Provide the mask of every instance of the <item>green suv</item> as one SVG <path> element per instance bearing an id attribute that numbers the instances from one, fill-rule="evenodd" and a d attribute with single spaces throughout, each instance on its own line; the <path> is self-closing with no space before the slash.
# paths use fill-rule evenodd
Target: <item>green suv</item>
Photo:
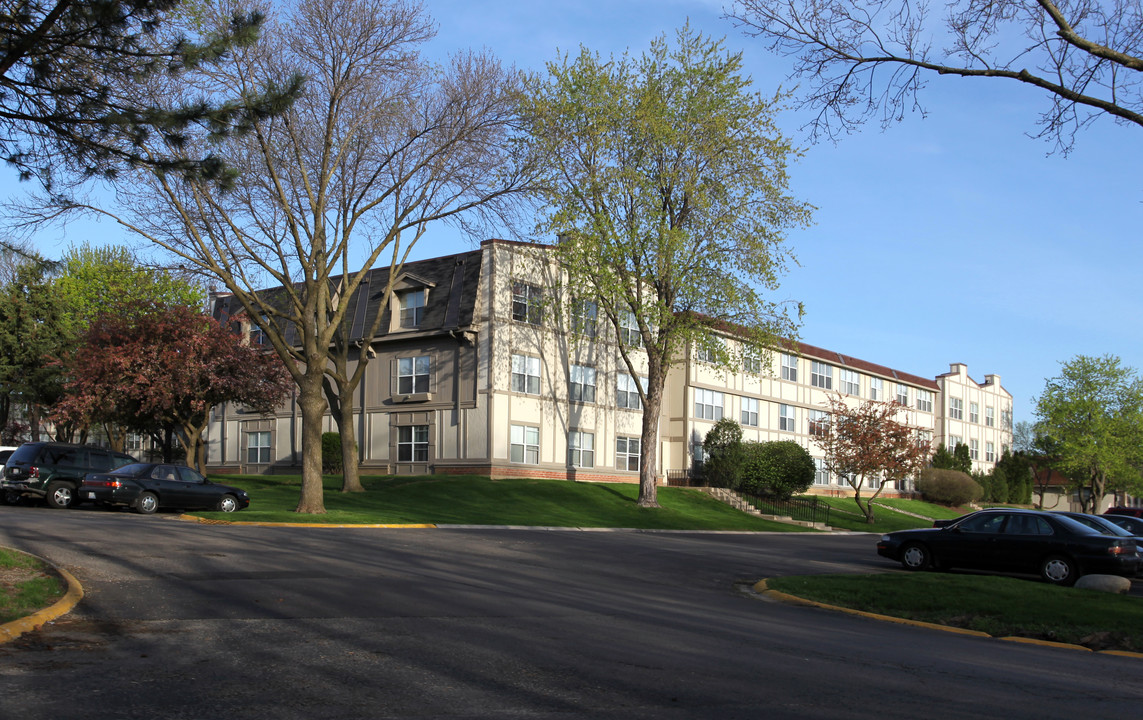
<path id="1" fill-rule="evenodd" d="M 44 499 L 51 508 L 68 508 L 76 502 L 76 491 L 87 473 L 104 473 L 137 461 L 129 455 L 98 447 L 52 442 L 23 443 L 8 459 L 3 470 L 4 476 L 0 481 L 0 503 L 13 504 L 24 496 Z"/>

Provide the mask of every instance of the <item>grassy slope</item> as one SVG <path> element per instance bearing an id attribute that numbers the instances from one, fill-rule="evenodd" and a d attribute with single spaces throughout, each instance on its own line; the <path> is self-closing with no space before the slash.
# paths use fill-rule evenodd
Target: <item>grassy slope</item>
<path id="1" fill-rule="evenodd" d="M 247 489 L 252 499 L 251 507 L 234 516 L 204 512 L 203 516 L 239 521 L 406 524 L 410 523 L 584 527 L 774 531 L 799 531 L 805 528 L 754 517 L 733 509 L 703 493 L 685 488 L 658 488 L 659 509 L 643 509 L 634 504 L 638 489 L 635 484 L 576 483 L 559 480 L 527 479 L 491 480 L 485 477 L 458 476 L 364 477 L 365 493 L 341 494 L 339 476 L 325 478 L 325 515 L 302 515 L 292 512 L 300 495 L 300 479 L 296 476 L 219 476 L 215 480 Z"/>

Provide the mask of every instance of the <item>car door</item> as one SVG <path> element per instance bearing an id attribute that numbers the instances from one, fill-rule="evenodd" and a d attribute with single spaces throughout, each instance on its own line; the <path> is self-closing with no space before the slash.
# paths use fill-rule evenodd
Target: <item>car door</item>
<path id="1" fill-rule="evenodd" d="M 218 496 L 217 487 L 207 482 L 205 478 L 196 471 L 188 467 L 179 467 L 178 469 L 186 500 L 186 505 L 179 506 L 188 509 L 212 508 L 217 502 Z"/>
<path id="2" fill-rule="evenodd" d="M 999 561 L 997 554 L 997 545 L 1008 514 L 985 512 L 971 516 L 959 523 L 942 531 L 943 545 L 938 554 L 946 564 L 960 568 L 993 569 Z"/>
<path id="3" fill-rule="evenodd" d="M 998 564 L 996 569 L 1030 572 L 1036 571 L 1042 558 L 1049 554 L 1057 541 L 1051 525 L 1044 517 L 1031 514 L 1012 514 L 1005 526 L 1002 536 L 998 539 L 996 556 Z"/>
<path id="4" fill-rule="evenodd" d="M 159 495 L 161 507 L 183 507 L 182 503 L 186 500 L 185 484 L 180 481 L 176 467 L 169 465 L 157 465 L 151 470 L 149 482 L 150 488 Z"/>

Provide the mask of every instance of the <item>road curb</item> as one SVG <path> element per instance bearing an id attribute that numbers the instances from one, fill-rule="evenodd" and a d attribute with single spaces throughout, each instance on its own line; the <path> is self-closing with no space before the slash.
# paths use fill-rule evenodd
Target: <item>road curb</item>
<path id="1" fill-rule="evenodd" d="M 1008 636 L 998 637 L 984 632 L 868 612 L 810 600 L 771 589 L 767 586 L 767 579 L 762 579 L 752 586 L 753 591 L 784 603 L 820 608 L 892 623 L 925 628 L 950 633 L 976 637 L 991 638 L 1004 641 L 1043 647 L 1048 647 L 1083 651 L 1095 654 L 1102 654 L 1143 659 L 1143 653 L 1117 650 L 1096 651 L 1081 645 L 1057 642 L 1024 637 Z"/>
<path id="2" fill-rule="evenodd" d="M 35 558 L 52 567 L 67 583 L 68 589 L 64 596 L 54 604 L 31 615 L 0 625 L 0 644 L 14 640 L 24 634 L 39 629 L 45 624 L 59 618 L 72 610 L 84 596 L 83 588 L 77 579 L 70 573 L 44 558 L 22 551 L 9 548 L 13 550 Z"/>

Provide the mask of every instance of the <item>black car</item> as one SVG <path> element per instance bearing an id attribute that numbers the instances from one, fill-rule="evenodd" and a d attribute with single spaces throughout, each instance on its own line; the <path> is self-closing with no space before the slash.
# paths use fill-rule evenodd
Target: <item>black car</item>
<path id="1" fill-rule="evenodd" d="M 22 497 L 43 498 L 51 508 L 67 508 L 74 504 L 76 490 L 89 472 L 107 472 L 136 461 L 132 456 L 103 448 L 55 442 L 31 442 L 20 445 L 4 464 L 4 476 L 0 481 L 0 503 L 13 504 Z"/>
<path id="2" fill-rule="evenodd" d="M 900 531 L 883 535 L 877 545 L 878 554 L 901 563 L 907 570 L 922 570 L 930 567 L 975 569 L 1017 573 L 1038 573 L 1045 581 L 1060 585 L 1072 585 L 1080 575 L 1095 573 L 1134 576 L 1141 565 L 1136 542 L 1133 538 L 1102 534 L 1066 516 L 1040 511 L 1009 509 L 981 510 L 967 515 L 943 527 Z"/>
<path id="3" fill-rule="evenodd" d="M 140 513 L 151 514 L 163 507 L 188 510 L 211 509 L 229 513 L 249 506 L 249 496 L 244 490 L 212 482 L 189 467 L 166 464 L 136 463 L 122 467 L 110 473 L 88 475 L 79 489 L 79 498 L 83 501 L 109 506 L 117 505 L 128 506 Z"/>
<path id="4" fill-rule="evenodd" d="M 1130 533 L 1136 536 L 1143 536 L 1143 518 L 1125 515 L 1107 514 L 1099 516 L 1108 522 L 1113 523 Z"/>

